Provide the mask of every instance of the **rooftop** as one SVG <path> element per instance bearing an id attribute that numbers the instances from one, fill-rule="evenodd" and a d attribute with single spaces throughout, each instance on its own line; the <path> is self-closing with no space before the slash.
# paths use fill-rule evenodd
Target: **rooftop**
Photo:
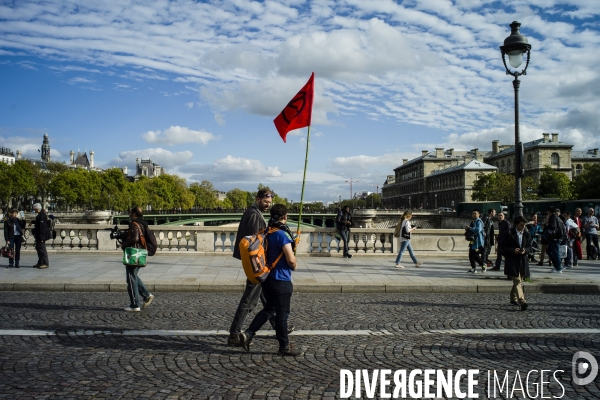
<path id="1" fill-rule="evenodd" d="M 468 163 L 460 164 L 455 166 L 440 170 L 433 171 L 430 176 L 439 175 L 460 170 L 497 170 L 497 167 L 475 160 L 473 160 Z"/>

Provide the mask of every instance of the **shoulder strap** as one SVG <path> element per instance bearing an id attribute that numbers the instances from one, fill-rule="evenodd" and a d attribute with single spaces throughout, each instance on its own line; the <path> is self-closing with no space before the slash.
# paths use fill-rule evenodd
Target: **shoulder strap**
<path id="1" fill-rule="evenodd" d="M 140 242 L 141 246 L 145 249 L 147 249 L 147 246 L 145 238 L 142 230 L 139 223 L 135 222 L 133 222 L 134 225 L 138 231 L 140 236 Z"/>

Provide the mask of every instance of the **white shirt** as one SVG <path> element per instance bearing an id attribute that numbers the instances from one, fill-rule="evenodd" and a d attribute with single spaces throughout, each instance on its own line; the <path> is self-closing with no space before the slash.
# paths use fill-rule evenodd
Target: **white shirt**
<path id="1" fill-rule="evenodd" d="M 525 231 L 519 232 L 517 229 L 516 231 L 518 236 L 519 243 L 519 247 L 521 250 L 522 246 L 522 240 L 523 232 Z"/>

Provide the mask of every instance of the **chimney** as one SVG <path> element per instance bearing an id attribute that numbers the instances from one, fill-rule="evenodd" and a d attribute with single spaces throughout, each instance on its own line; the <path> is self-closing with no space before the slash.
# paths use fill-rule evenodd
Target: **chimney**
<path id="1" fill-rule="evenodd" d="M 454 155 L 454 148 L 450 148 L 449 150 L 448 148 L 448 152 L 451 157 L 455 156 Z"/>
<path id="2" fill-rule="evenodd" d="M 594 155 L 598 155 L 598 148 L 593 149 L 590 151 L 592 151 Z"/>
<path id="3" fill-rule="evenodd" d="M 91 150 L 89 153 L 90 155 L 90 168 L 94 168 L 94 151 Z"/>
<path id="4" fill-rule="evenodd" d="M 402 164 L 406 164 L 408 161 L 408 159 L 402 159 Z"/>
<path id="5" fill-rule="evenodd" d="M 552 142 L 554 143 L 558 143 L 559 141 L 558 136 L 560 135 L 557 133 L 552 133 Z"/>
<path id="6" fill-rule="evenodd" d="M 428 150 L 422 150 L 422 157 L 426 156 L 429 152 Z"/>
<path id="7" fill-rule="evenodd" d="M 123 172 L 126 176 L 128 173 L 128 168 L 129 167 L 125 166 L 123 168 Z"/>
<path id="8" fill-rule="evenodd" d="M 549 142 L 549 138 L 550 134 L 548 133 L 543 133 L 543 143 L 547 143 Z"/>
<path id="9" fill-rule="evenodd" d="M 136 158 L 136 167 L 139 166 L 140 162 L 140 158 Z"/>
<path id="10" fill-rule="evenodd" d="M 17 160 L 21 160 L 22 158 L 22 152 L 21 150 L 17 150 L 16 154 L 16 158 Z"/>
<path id="11" fill-rule="evenodd" d="M 498 140 L 493 140 L 492 143 L 492 153 L 493 155 L 499 153 L 500 141 Z"/>
<path id="12" fill-rule="evenodd" d="M 435 148 L 436 152 L 436 158 L 444 158 L 444 148 Z"/>
<path id="13" fill-rule="evenodd" d="M 72 149 L 70 152 L 70 163 L 71 165 L 74 164 L 74 152 Z"/>
<path id="14" fill-rule="evenodd" d="M 473 154 L 473 158 L 474 160 L 478 160 L 479 156 L 478 148 L 474 148 L 476 149 L 472 149 L 471 151 Z"/>

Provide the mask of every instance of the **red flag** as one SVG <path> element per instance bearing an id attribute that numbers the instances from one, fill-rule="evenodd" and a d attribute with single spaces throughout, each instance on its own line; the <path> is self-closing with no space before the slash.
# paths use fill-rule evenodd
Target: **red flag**
<path id="1" fill-rule="evenodd" d="M 314 93 L 314 72 L 311 76 L 306 84 L 287 105 L 279 115 L 273 120 L 276 128 L 285 143 L 286 141 L 286 136 L 289 131 L 309 126 L 311 125 L 312 110 Z"/>

